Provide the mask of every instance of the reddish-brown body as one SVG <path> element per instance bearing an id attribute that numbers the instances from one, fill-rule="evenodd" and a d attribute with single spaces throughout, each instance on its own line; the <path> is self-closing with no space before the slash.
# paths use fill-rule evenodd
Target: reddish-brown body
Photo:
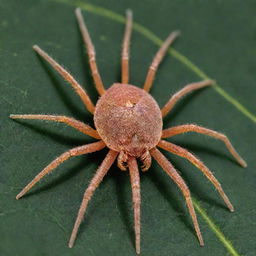
<path id="1" fill-rule="evenodd" d="M 130 156 L 141 157 L 144 153 L 157 145 L 161 138 L 162 130 L 162 116 L 160 108 L 152 96 L 146 92 L 146 91 L 132 85 L 116 83 L 110 87 L 102 97 L 97 101 L 94 117 L 94 122 L 97 130 L 102 139 L 109 148 L 119 152 L 122 151 Z"/>
<path id="2" fill-rule="evenodd" d="M 179 146 L 162 139 L 187 132 L 195 132 L 207 135 L 223 141 L 230 152 L 239 163 L 245 168 L 246 162 L 239 156 L 226 136 L 222 134 L 200 126 L 191 124 L 182 125 L 162 130 L 163 122 L 162 118 L 168 114 L 180 98 L 190 92 L 206 86 L 213 85 L 213 81 L 209 80 L 189 84 L 172 96 L 161 110 L 156 102 L 148 92 L 152 85 L 158 66 L 170 45 L 179 33 L 175 31 L 169 35 L 155 56 L 147 74 L 143 89 L 129 85 L 129 45 L 132 26 L 132 12 L 127 10 L 127 20 L 122 50 L 122 82 L 113 84 L 107 91 L 105 89 L 96 64 L 95 50 L 82 17 L 81 10 L 77 9 L 76 14 L 89 57 L 89 62 L 96 88 L 101 96 L 95 107 L 86 92 L 68 72 L 45 52 L 37 46 L 33 47 L 35 51 L 43 57 L 64 79 L 70 83 L 80 97 L 89 112 L 93 113 L 96 130 L 82 122 L 66 116 L 46 115 L 9 115 L 14 119 L 34 119 L 47 120 L 64 123 L 100 141 L 73 148 L 59 156 L 41 171 L 15 198 L 19 199 L 26 193 L 40 180 L 63 162 L 71 157 L 98 151 L 106 147 L 110 148 L 108 153 L 85 191 L 83 198 L 69 242 L 69 247 L 73 246 L 80 225 L 84 216 L 88 203 L 94 192 L 116 159 L 118 165 L 121 170 L 129 169 L 134 210 L 134 221 L 136 252 L 140 254 L 140 177 L 137 162 L 137 157 L 143 162 L 142 170 L 148 170 L 151 165 L 151 155 L 181 190 L 185 198 L 188 209 L 191 216 L 200 245 L 204 244 L 189 190 L 185 182 L 170 162 L 157 148 L 161 148 L 186 159 L 196 166 L 213 184 L 231 212 L 234 208 L 224 192 L 220 184 L 213 174 L 196 156 Z"/>

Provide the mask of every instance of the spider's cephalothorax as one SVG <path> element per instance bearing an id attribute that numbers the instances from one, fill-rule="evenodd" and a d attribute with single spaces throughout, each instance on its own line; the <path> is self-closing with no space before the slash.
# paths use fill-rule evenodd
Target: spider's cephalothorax
<path id="1" fill-rule="evenodd" d="M 142 170 L 146 170 L 151 166 L 151 155 L 177 185 L 181 190 L 185 198 L 188 209 L 191 216 L 200 245 L 204 244 L 188 187 L 182 178 L 170 162 L 157 148 L 161 148 L 184 158 L 191 162 L 207 177 L 217 190 L 229 209 L 233 211 L 233 207 L 218 181 L 210 170 L 194 155 L 185 149 L 162 139 L 188 132 L 195 132 L 207 135 L 223 141 L 230 152 L 241 166 L 246 167 L 245 161 L 239 156 L 226 136 L 215 131 L 193 124 L 181 125 L 162 130 L 163 123 L 161 119 L 168 114 L 180 98 L 190 92 L 215 83 L 209 80 L 189 84 L 172 96 L 161 110 L 155 100 L 148 93 L 151 87 L 158 67 L 168 48 L 179 33 L 175 31 L 169 35 L 155 56 L 148 72 L 143 89 L 129 85 L 129 47 L 132 25 L 132 12 L 127 10 L 127 20 L 122 50 L 122 83 L 116 83 L 106 90 L 101 79 L 96 63 L 95 51 L 86 26 L 83 20 L 80 9 L 76 9 L 76 14 L 81 32 L 88 51 L 90 67 L 97 90 L 101 96 L 95 107 L 87 93 L 68 72 L 45 52 L 37 46 L 33 47 L 35 51 L 45 59 L 65 80 L 69 82 L 81 99 L 86 107 L 94 116 L 96 130 L 82 122 L 69 117 L 57 115 L 9 115 L 14 119 L 32 119 L 47 120 L 65 123 L 81 132 L 94 138 L 99 141 L 71 149 L 58 157 L 47 166 L 15 197 L 19 199 L 33 187 L 37 182 L 63 162 L 71 157 L 98 151 L 106 147 L 110 149 L 85 192 L 69 242 L 69 247 L 73 246 L 80 225 L 86 210 L 89 201 L 94 192 L 116 159 L 120 169 L 129 169 L 133 199 L 136 252 L 140 254 L 140 178 L 137 163 L 137 158 L 143 162 Z"/>
<path id="2" fill-rule="evenodd" d="M 162 130 L 162 116 L 161 111 L 158 105 L 151 95 L 149 95 L 146 91 L 134 86 L 126 84 L 116 84 L 111 87 L 106 92 L 98 101 L 95 109 L 94 120 L 96 128 L 103 141 L 104 141 L 109 148 L 122 153 L 119 155 L 118 164 L 121 169 L 125 169 L 129 156 L 133 156 L 142 160 L 143 164 L 143 169 L 146 170 L 150 167 L 150 156 L 149 151 L 157 145 L 161 138 Z"/>

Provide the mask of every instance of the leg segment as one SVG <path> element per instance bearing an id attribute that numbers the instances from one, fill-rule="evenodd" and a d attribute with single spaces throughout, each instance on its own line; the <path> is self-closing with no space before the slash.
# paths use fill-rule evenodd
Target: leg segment
<path id="1" fill-rule="evenodd" d="M 78 82 L 74 79 L 72 75 L 67 72 L 64 68 L 53 59 L 37 45 L 34 45 L 33 48 L 37 53 L 41 56 L 58 72 L 66 81 L 70 83 L 73 88 L 74 88 L 76 92 L 80 97 L 89 112 L 94 113 L 95 107 L 91 100 L 84 89 L 80 86 Z"/>
<path id="2" fill-rule="evenodd" d="M 177 101 L 185 95 L 191 92 L 199 89 L 204 87 L 214 85 L 214 81 L 210 80 L 204 80 L 204 81 L 193 83 L 187 85 L 182 89 L 173 95 L 170 99 L 161 110 L 162 114 L 163 118 L 164 117 L 167 115 L 177 102 Z"/>
<path id="3" fill-rule="evenodd" d="M 139 254 L 140 254 L 140 207 L 141 203 L 140 188 L 140 179 L 139 172 L 136 159 L 134 157 L 130 157 L 128 161 L 129 170 L 130 172 L 130 176 L 132 191 L 133 204 L 134 212 L 134 221 L 135 235 L 136 253 Z"/>
<path id="4" fill-rule="evenodd" d="M 94 192 L 99 185 L 109 169 L 111 167 L 117 156 L 118 152 L 111 150 L 110 150 L 100 166 L 97 171 L 90 183 L 84 194 L 83 198 L 78 214 L 69 242 L 69 248 L 73 247 L 74 242 L 76 238 L 79 227 L 83 219 L 88 203 L 92 196 Z"/>
<path id="5" fill-rule="evenodd" d="M 158 146 L 168 151 L 184 158 L 191 162 L 194 165 L 206 176 L 215 187 L 218 191 L 220 195 L 223 199 L 230 211 L 233 212 L 234 210 L 233 206 L 229 200 L 227 196 L 223 190 L 220 184 L 211 171 L 204 165 L 202 161 L 201 161 L 191 153 L 187 150 L 181 147 L 169 142 L 162 140 L 161 140 L 157 146 Z"/>
<path id="6" fill-rule="evenodd" d="M 99 94 L 102 95 L 105 91 L 103 83 L 97 67 L 96 60 L 96 53 L 87 28 L 83 19 L 80 8 L 77 8 L 75 12 L 78 22 L 82 35 L 84 42 L 86 46 L 89 58 L 89 62 L 93 78 L 96 88 Z"/>
<path id="7" fill-rule="evenodd" d="M 224 134 L 205 128 L 197 125 L 191 124 L 184 124 L 186 125 L 182 125 L 174 127 L 173 127 L 163 130 L 162 134 L 162 138 L 172 137 L 173 136 L 184 133 L 189 132 L 194 132 L 204 134 L 215 138 L 223 141 L 229 151 L 237 161 L 242 167 L 246 167 L 247 165 L 246 163 L 240 156 L 236 151 L 232 145 L 229 139 Z"/>
<path id="8" fill-rule="evenodd" d="M 101 141 L 93 143 L 74 148 L 64 153 L 57 158 L 53 161 L 47 166 L 30 182 L 16 197 L 16 200 L 20 198 L 26 193 L 38 182 L 46 175 L 50 173 L 52 171 L 58 166 L 66 160 L 74 156 L 82 155 L 85 154 L 101 150 L 105 147 L 105 143 L 102 141 Z"/>
<path id="9" fill-rule="evenodd" d="M 148 92 L 150 89 L 152 85 L 157 70 L 159 65 L 166 53 L 168 48 L 180 33 L 179 31 L 173 31 L 164 42 L 161 47 L 156 54 L 148 71 L 146 79 L 144 85 L 144 90 Z"/>
<path id="10" fill-rule="evenodd" d="M 132 26 L 132 12 L 131 10 L 127 10 L 126 15 L 126 25 L 123 43 L 122 48 L 122 80 L 121 82 L 125 84 L 128 84 L 129 80 L 129 50 L 131 34 Z"/>
<path id="11" fill-rule="evenodd" d="M 204 244 L 203 240 L 199 226 L 194 208 L 191 197 L 190 192 L 186 184 L 182 178 L 172 165 L 168 160 L 158 149 L 154 148 L 150 151 L 150 152 L 153 157 L 164 170 L 178 186 L 181 190 L 185 198 L 186 202 L 188 208 L 193 221 L 194 226 L 200 245 L 203 246 Z"/>
<path id="12" fill-rule="evenodd" d="M 15 119 L 31 119 L 36 120 L 34 119 L 41 120 L 46 120 L 50 121 L 61 122 L 66 124 L 85 134 L 94 138 L 99 139 L 101 138 L 96 130 L 91 127 L 90 126 L 72 118 L 64 116 L 46 115 L 35 115 L 29 114 L 27 115 L 10 115 L 10 118 Z"/>

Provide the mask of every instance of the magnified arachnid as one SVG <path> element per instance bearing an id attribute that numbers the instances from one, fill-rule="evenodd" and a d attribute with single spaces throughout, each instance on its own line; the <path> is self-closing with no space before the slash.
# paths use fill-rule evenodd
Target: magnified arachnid
<path id="1" fill-rule="evenodd" d="M 69 117 L 52 115 L 9 115 L 14 119 L 30 119 L 47 120 L 64 123 L 98 140 L 97 142 L 73 148 L 59 156 L 41 171 L 16 197 L 17 200 L 30 190 L 36 183 L 66 160 L 72 157 L 98 151 L 106 147 L 110 149 L 99 167 L 84 194 L 69 242 L 69 247 L 73 246 L 80 225 L 83 219 L 89 200 L 116 159 L 118 167 L 122 170 L 129 170 L 132 192 L 132 196 L 134 211 L 134 220 L 136 252 L 140 254 L 140 207 L 141 203 L 140 190 L 140 177 L 137 162 L 138 158 L 142 163 L 141 171 L 147 171 L 151 165 L 152 156 L 163 169 L 179 187 L 185 198 L 200 245 L 204 244 L 191 198 L 189 189 L 182 178 L 169 161 L 157 148 L 161 148 L 184 158 L 196 166 L 210 181 L 215 187 L 231 212 L 234 208 L 224 192 L 220 184 L 211 171 L 194 155 L 182 147 L 166 141 L 165 138 L 188 132 L 194 132 L 207 135 L 223 141 L 230 152 L 241 166 L 246 167 L 246 163 L 235 150 L 227 137 L 221 133 L 193 124 L 180 125 L 163 130 L 163 119 L 172 109 L 178 100 L 188 93 L 204 87 L 213 85 L 214 81 L 208 80 L 189 84 L 172 96 L 161 110 L 152 96 L 148 93 L 152 85 L 157 69 L 167 50 L 179 33 L 176 31 L 170 34 L 156 54 L 148 71 L 143 89 L 134 86 L 129 84 L 129 48 L 132 26 L 132 12 L 127 10 L 126 26 L 122 48 L 121 60 L 122 66 L 121 83 L 114 83 L 109 89 L 105 90 L 97 67 L 94 47 L 87 29 L 82 17 L 81 10 L 77 8 L 76 15 L 89 58 L 89 62 L 94 82 L 100 97 L 95 107 L 86 92 L 68 72 L 38 46 L 33 46 L 34 50 L 46 60 L 65 80 L 69 82 L 81 99 L 88 111 L 94 115 L 95 130 L 88 125 Z"/>

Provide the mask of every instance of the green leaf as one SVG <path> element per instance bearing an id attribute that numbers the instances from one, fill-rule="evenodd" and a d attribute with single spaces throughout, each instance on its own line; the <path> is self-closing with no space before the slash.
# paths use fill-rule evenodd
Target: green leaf
<path id="1" fill-rule="evenodd" d="M 124 15 L 126 7 L 133 10 L 135 19 L 131 48 L 131 83 L 141 87 L 151 60 L 159 46 L 171 31 L 179 29 L 183 33 L 168 54 L 159 69 L 151 93 L 162 107 L 171 95 L 188 83 L 210 77 L 218 82 L 218 87 L 204 89 L 188 96 L 180 102 L 164 121 L 164 128 L 185 123 L 195 123 L 222 132 L 228 136 L 238 151 L 247 160 L 248 168 L 244 169 L 237 165 L 221 142 L 201 135 L 191 134 L 181 135 L 169 140 L 193 151 L 216 175 L 235 207 L 234 214 L 228 211 L 210 182 L 193 166 L 184 160 L 170 154 L 165 154 L 177 168 L 190 188 L 205 242 L 204 249 L 199 246 L 182 194 L 160 167 L 154 163 L 149 171 L 141 174 L 142 212 L 142 255 L 255 255 L 256 248 L 255 159 L 255 93 L 255 14 L 254 1 L 181 1 L 177 0 L 115 1 L 22 0 L 0 1 L 0 90 L 1 128 L 0 141 L 1 157 L 0 180 L 0 228 L 1 232 L 0 255 L 135 255 L 131 193 L 128 173 L 120 171 L 117 167 L 113 167 L 93 197 L 73 248 L 69 249 L 67 244 L 84 191 L 93 175 L 106 154 L 106 150 L 67 161 L 19 201 L 15 200 L 16 194 L 44 167 L 57 156 L 75 146 L 90 143 L 94 140 L 64 125 L 38 121 L 15 122 L 9 119 L 9 114 L 64 114 L 93 125 L 93 119 L 70 87 L 44 62 L 32 51 L 32 45 L 36 43 L 67 68 L 85 88 L 95 103 L 98 97 L 94 87 L 82 41 L 73 10 L 80 5 L 96 49 L 98 66 L 106 87 L 120 80 L 120 53 L 125 21 Z"/>

